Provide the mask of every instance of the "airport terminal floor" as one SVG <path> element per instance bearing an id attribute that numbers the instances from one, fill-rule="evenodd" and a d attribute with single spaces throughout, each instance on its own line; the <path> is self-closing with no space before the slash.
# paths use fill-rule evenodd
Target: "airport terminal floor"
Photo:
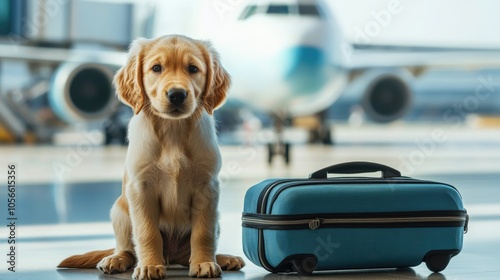
<path id="1" fill-rule="evenodd" d="M 222 146 L 223 168 L 221 173 L 222 187 L 219 209 L 221 229 L 218 252 L 243 256 L 241 237 L 241 215 L 245 191 L 252 185 L 266 178 L 279 177 L 305 177 L 312 171 L 335 163 L 357 160 L 373 161 L 389 165 L 401 170 L 403 175 L 444 182 L 454 185 L 461 193 L 470 217 L 469 230 L 465 236 L 463 249 L 441 273 L 431 273 L 424 264 L 406 269 L 351 270 L 315 273 L 315 279 L 500 279 L 500 128 L 490 128 L 431 126 L 336 127 L 336 145 L 331 147 L 298 144 L 293 147 L 291 164 L 288 168 L 278 159 L 269 167 L 266 160 L 267 153 L 262 145 Z M 16 228 L 16 272 L 8 271 L 8 220 L 7 191 L 5 187 L 0 188 L 0 217 L 3 225 L 0 230 L 0 279 L 131 279 L 132 271 L 122 274 L 104 275 L 96 269 L 76 270 L 55 268 L 64 257 L 89 251 L 114 247 L 114 239 L 108 213 L 113 202 L 119 194 L 126 149 L 118 146 L 107 147 L 95 146 L 82 134 L 77 146 L 0 146 L 0 170 L 5 182 L 8 165 L 15 163 L 17 172 Z M 307 279 L 302 276 L 272 274 L 245 259 L 248 265 L 239 272 L 224 272 L 222 279 Z M 169 267 L 167 279 L 188 278 L 188 269 L 181 267 Z"/>

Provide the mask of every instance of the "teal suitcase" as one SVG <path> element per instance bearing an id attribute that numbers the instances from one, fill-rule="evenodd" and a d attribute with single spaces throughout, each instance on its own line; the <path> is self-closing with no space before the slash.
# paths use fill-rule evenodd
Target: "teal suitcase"
<path id="1" fill-rule="evenodd" d="M 328 167 L 314 172 L 306 179 L 274 179 L 266 180 L 250 188 L 246 193 L 242 220 L 244 254 L 254 263 L 271 272 L 278 273 L 296 272 L 305 276 L 319 270 L 377 268 L 395 268 L 416 266 L 424 262 L 431 271 L 438 272 L 446 268 L 451 258 L 462 250 L 463 236 L 467 230 L 468 216 L 463 206 L 461 196 L 455 187 L 442 183 L 415 179 L 401 176 L 399 171 L 384 165 L 367 162 L 349 162 Z M 379 171 L 383 174 L 381 178 L 353 176 L 328 178 L 328 173 L 351 174 Z"/>

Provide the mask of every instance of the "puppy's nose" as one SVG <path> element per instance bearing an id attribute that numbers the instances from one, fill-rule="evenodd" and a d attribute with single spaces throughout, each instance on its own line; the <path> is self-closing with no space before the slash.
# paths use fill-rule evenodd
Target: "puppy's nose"
<path id="1" fill-rule="evenodd" d="M 168 90 L 167 95 L 168 98 L 171 103 L 175 105 L 179 105 L 183 103 L 187 96 L 186 90 L 175 88 Z"/>

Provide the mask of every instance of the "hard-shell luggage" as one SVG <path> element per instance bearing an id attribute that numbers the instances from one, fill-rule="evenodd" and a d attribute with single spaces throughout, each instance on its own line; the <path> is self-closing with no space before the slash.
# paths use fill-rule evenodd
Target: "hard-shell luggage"
<path id="1" fill-rule="evenodd" d="M 450 259 L 462 250 L 463 234 L 467 231 L 468 215 L 463 206 L 461 196 L 455 187 L 442 183 L 415 179 L 401 176 L 400 172 L 387 166 L 368 162 L 351 162 L 331 166 L 314 172 L 306 179 L 274 179 L 266 180 L 252 187 L 247 191 L 242 219 L 244 252 L 252 262 L 274 273 L 295 271 L 301 274 L 310 274 L 317 270 L 372 268 L 392 268 L 416 266 L 424 262 L 431 271 L 437 272 L 446 268 Z M 349 174 L 371 172 L 382 171 L 382 178 L 364 177 L 341 177 L 327 178 L 329 173 Z"/>

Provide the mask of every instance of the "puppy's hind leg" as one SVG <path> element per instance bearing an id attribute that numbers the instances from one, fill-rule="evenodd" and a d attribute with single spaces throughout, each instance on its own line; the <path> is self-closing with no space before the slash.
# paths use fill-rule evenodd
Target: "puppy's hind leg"
<path id="1" fill-rule="evenodd" d="M 111 217 L 116 240 L 116 248 L 113 255 L 104 258 L 98 263 L 97 268 L 107 274 L 111 274 L 124 272 L 135 264 L 134 249 L 132 239 L 132 228 L 130 218 L 126 211 L 127 207 L 126 202 L 123 196 L 121 196 L 114 205 L 111 210 Z"/>

